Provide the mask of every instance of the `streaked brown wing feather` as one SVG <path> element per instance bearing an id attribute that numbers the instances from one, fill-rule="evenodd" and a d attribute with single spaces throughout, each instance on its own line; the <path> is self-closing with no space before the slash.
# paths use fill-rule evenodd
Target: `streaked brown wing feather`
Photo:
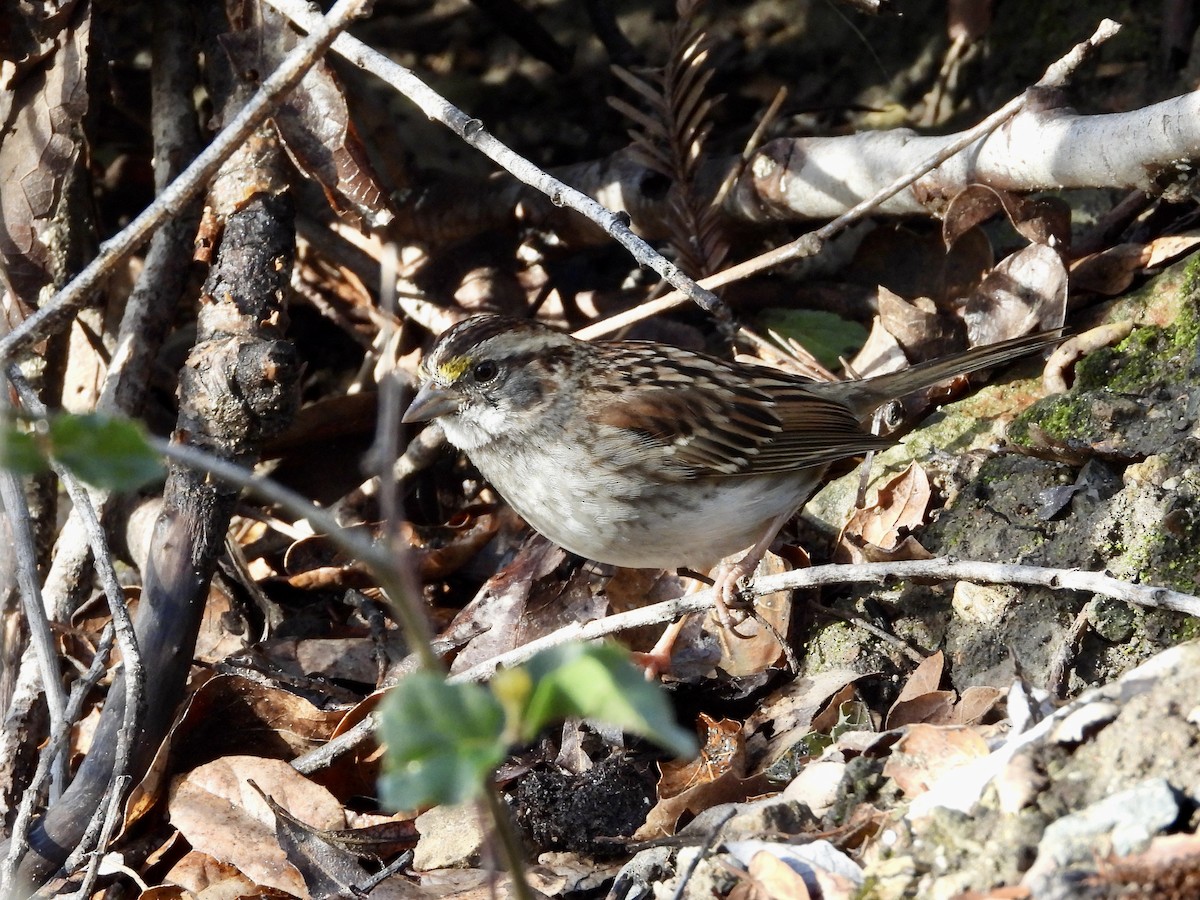
<path id="1" fill-rule="evenodd" d="M 819 386 L 761 367 L 739 365 L 674 349 L 669 357 L 655 352 L 654 345 L 609 346 L 607 374 L 623 372 L 620 388 L 609 380 L 611 399 L 591 418 L 599 424 L 635 433 L 641 459 L 663 473 L 688 478 L 788 472 L 824 464 L 892 444 L 890 440 L 868 434 L 848 407 L 821 394 Z M 703 429 L 693 426 L 698 420 L 707 423 Z"/>

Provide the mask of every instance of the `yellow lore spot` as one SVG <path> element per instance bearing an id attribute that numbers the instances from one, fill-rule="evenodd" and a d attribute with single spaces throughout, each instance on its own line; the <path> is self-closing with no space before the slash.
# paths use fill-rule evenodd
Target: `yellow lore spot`
<path id="1" fill-rule="evenodd" d="M 464 356 L 460 356 L 448 360 L 439 367 L 439 374 L 448 382 L 455 382 L 464 375 L 470 366 L 470 359 Z"/>

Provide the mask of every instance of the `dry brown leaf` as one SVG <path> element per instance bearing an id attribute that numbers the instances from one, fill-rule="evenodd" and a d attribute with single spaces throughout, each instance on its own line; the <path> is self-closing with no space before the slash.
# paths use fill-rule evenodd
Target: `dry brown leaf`
<path id="1" fill-rule="evenodd" d="M 983 345 L 1023 335 L 1036 330 L 1062 326 L 1065 317 L 1068 281 L 1066 269 L 1059 254 L 1048 246 L 1041 244 L 1031 244 L 1001 261 L 968 300 L 963 311 L 971 346 Z"/>
<path id="2" fill-rule="evenodd" d="M 835 552 L 835 562 L 857 564 L 909 560 L 931 559 L 932 555 L 911 535 L 906 537 L 893 549 L 884 549 L 863 540 L 855 535 L 846 535 Z"/>
<path id="3" fill-rule="evenodd" d="M 743 730 L 751 765 L 758 769 L 781 755 L 813 730 L 815 718 L 830 706 L 830 699 L 849 687 L 852 697 L 853 683 L 874 673 L 858 673 L 847 669 L 839 669 L 797 678 L 789 682 L 766 698 L 746 721 Z"/>
<path id="4" fill-rule="evenodd" d="M 964 189 L 950 201 L 943 222 L 943 237 L 947 247 L 953 246 L 961 235 L 975 228 L 999 212 L 1003 212 L 1015 230 L 1031 242 L 1059 248 L 1068 246 L 1070 239 L 1070 210 L 1058 198 L 1027 198 L 982 184 L 973 184 Z"/>
<path id="5" fill-rule="evenodd" d="M 873 506 L 857 511 L 844 529 L 859 535 L 868 542 L 884 549 L 894 549 L 898 544 L 901 531 L 914 529 L 924 524 L 932 492 L 927 475 L 922 467 L 914 462 L 879 490 L 877 500 Z"/>
<path id="6" fill-rule="evenodd" d="M 938 689 L 944 673 L 944 653 L 939 650 L 924 659 L 910 675 L 897 698 L 897 702 L 906 701 Z"/>
<path id="7" fill-rule="evenodd" d="M 194 653 L 194 658 L 204 663 L 217 663 L 242 652 L 252 644 L 254 634 L 242 612 L 242 607 L 215 581 L 210 585 Z"/>
<path id="8" fill-rule="evenodd" d="M 935 725 L 953 724 L 956 696 L 955 691 L 933 691 L 902 701 L 897 701 L 890 710 L 887 719 L 886 728 L 890 730 L 917 723 L 925 723 Z"/>
<path id="9" fill-rule="evenodd" d="M 879 320 L 910 357 L 916 359 L 931 358 L 965 346 L 966 336 L 961 321 L 946 314 L 941 314 L 931 299 L 919 298 L 910 302 L 881 285 L 878 290 Z"/>
<path id="10" fill-rule="evenodd" d="M 601 617 L 607 609 L 607 600 L 601 592 L 593 589 L 589 572 L 582 566 L 575 567 L 565 581 L 560 569 L 567 557 L 565 552 L 536 534 L 525 542 L 512 562 L 489 579 L 469 604 L 456 615 L 441 637 L 453 643 L 468 637 L 468 642 L 459 652 L 451 668 L 452 672 L 459 672 L 571 623 L 590 621 Z"/>
<path id="11" fill-rule="evenodd" d="M 126 804 L 125 828 L 138 820 L 156 805 L 166 776 L 199 760 L 207 761 L 227 753 L 247 752 L 290 759 L 321 745 L 335 735 L 334 730 L 349 712 L 334 710 L 320 710 L 307 700 L 289 692 L 237 676 L 221 675 L 207 678 L 188 699 L 141 781 L 131 792 Z"/>
<path id="12" fill-rule="evenodd" d="M 873 320 L 867 340 L 857 354 L 847 365 L 847 369 L 856 377 L 865 377 L 884 374 L 900 370 L 909 363 L 902 348 L 896 339 L 883 324 L 877 315 Z"/>
<path id="13" fill-rule="evenodd" d="M 1155 238 L 1147 245 L 1149 252 L 1146 262 L 1146 268 L 1151 269 L 1165 265 L 1190 252 L 1200 245 L 1200 235 L 1195 232 L 1184 234 L 1166 235 Z"/>
<path id="14" fill-rule="evenodd" d="M 787 636 L 793 604 L 791 591 L 781 591 L 755 598 L 754 607 L 756 618 L 749 618 L 738 626 L 739 637 L 724 641 L 719 666 L 728 675 L 735 678 L 760 673 L 780 659 L 782 651 L 776 635 Z M 789 570 L 787 563 L 774 553 L 767 553 L 756 572 L 756 578 L 768 575 L 781 574 Z M 707 626 L 711 633 L 717 633 L 721 627 L 713 611 L 706 616 Z M 759 618 L 769 624 L 775 631 L 764 627 Z"/>
<path id="15" fill-rule="evenodd" d="M 928 553 L 910 534 L 902 537 L 902 533 L 924 525 L 932 492 L 928 478 L 923 468 L 915 462 L 880 489 L 874 504 L 856 511 L 843 528 L 835 554 L 835 561 L 842 562 L 880 561 L 886 559 L 930 558 Z"/>
<path id="16" fill-rule="evenodd" d="M 766 780 L 758 777 L 744 778 L 744 749 L 740 724 L 731 720 L 716 721 L 701 713 L 700 717 L 702 748 L 696 759 L 685 762 L 665 762 L 659 764 L 661 776 L 658 788 L 659 800 L 651 810 L 644 825 L 634 835 L 634 840 L 648 840 L 674 834 L 681 817 L 686 814 L 694 815 L 719 803 L 739 801 L 766 789 Z"/>
<path id="17" fill-rule="evenodd" d="M 1070 268 L 1070 284 L 1072 292 L 1083 292 L 1099 294 L 1103 296 L 1117 296 L 1129 288 L 1135 278 L 1147 270 L 1160 267 L 1193 250 L 1200 242 L 1200 234 L 1159 236 L 1147 244 L 1123 243 L 1083 257 L 1072 262 Z"/>
<path id="18" fill-rule="evenodd" d="M 825 734 L 831 732 L 841 719 L 843 704 L 855 701 L 857 694 L 856 684 L 851 683 L 844 686 L 827 700 L 821 710 L 812 720 L 811 731 L 820 734 Z"/>
<path id="19" fill-rule="evenodd" d="M 27 309 L 37 304 L 39 291 L 54 280 L 53 273 L 63 267 L 63 232 L 50 224 L 62 215 L 68 192 L 62 189 L 83 147 L 81 123 L 90 105 L 87 81 L 92 4 L 77 4 L 60 20 L 57 13 L 38 25 L 44 30 L 44 43 L 5 75 L 5 90 L 0 91 L 0 112 L 6 125 L 0 149 L 0 233 L 0 281 L 6 283 L 19 304 Z M 6 7 L 6 35 L 18 14 L 18 7 Z"/>
<path id="20" fill-rule="evenodd" d="M 884 767 L 884 775 L 893 779 L 904 793 L 911 798 L 923 793 L 944 774 L 988 754 L 986 742 L 974 730 L 960 727 L 942 727 L 924 724 L 911 725 L 894 748 Z"/>
<path id="21" fill-rule="evenodd" d="M 981 723 L 1003 699 L 1008 693 L 992 686 L 969 686 L 962 693 L 958 703 L 954 710 L 953 724 L 969 726 Z"/>
<path id="22" fill-rule="evenodd" d="M 253 780 L 263 792 L 311 827 L 337 830 L 346 826 L 341 804 L 327 790 L 308 780 L 284 761 L 245 756 L 227 756 L 200 767 L 173 781 L 168 804 L 168 817 L 194 848 L 236 868 L 256 883 L 301 896 L 308 894 L 302 877 L 286 856 L 275 835 L 275 818 L 265 800 L 247 783 Z"/>
<path id="23" fill-rule="evenodd" d="M 164 878 L 167 883 L 181 886 L 196 896 L 219 898 L 234 898 L 253 895 L 259 886 L 234 866 L 223 863 L 204 853 L 193 850 L 187 854 L 174 865 Z"/>
<path id="24" fill-rule="evenodd" d="M 274 112 L 273 119 L 285 149 L 298 170 L 321 186 L 332 209 L 355 225 L 385 226 L 394 218 L 388 199 L 353 128 L 342 87 L 329 64 L 319 60 Z M 248 71 L 263 73 L 272 72 L 300 40 L 280 15 L 264 9 L 260 27 L 221 36 L 221 42 L 235 64 Z"/>
<path id="25" fill-rule="evenodd" d="M 397 661 L 407 655 L 403 636 L 397 629 L 388 629 L 379 640 L 368 636 L 270 640 L 261 642 L 255 648 L 255 656 L 268 661 L 273 670 L 303 678 L 323 678 L 374 686 L 379 676 L 379 653 L 385 653 L 385 661 Z"/>
<path id="26" fill-rule="evenodd" d="M 1148 251 L 1145 245 L 1126 242 L 1071 262 L 1069 276 L 1070 288 L 1073 293 L 1092 293 L 1104 296 L 1116 296 L 1128 288 L 1137 274 L 1143 270 L 1148 260 Z"/>
<path id="27" fill-rule="evenodd" d="M 802 876 L 781 859 L 771 853 L 759 852 L 752 858 L 748 867 L 749 877 L 754 880 L 752 884 L 743 883 L 738 885 L 730 895 L 730 900 L 736 897 L 748 900 L 807 900 L 811 896 Z M 738 889 L 747 888 L 744 893 L 739 894 Z"/>

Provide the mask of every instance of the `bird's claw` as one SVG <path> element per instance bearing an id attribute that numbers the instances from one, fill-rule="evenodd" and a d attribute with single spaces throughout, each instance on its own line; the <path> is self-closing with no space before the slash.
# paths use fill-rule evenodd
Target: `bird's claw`
<path id="1" fill-rule="evenodd" d="M 743 589 L 740 585 L 741 580 L 749 578 L 753 574 L 753 570 L 747 572 L 741 563 L 737 563 L 719 572 L 714 582 L 715 599 L 714 610 L 716 618 L 724 631 L 740 639 L 748 639 L 754 635 L 740 633 L 736 628 L 750 618 L 745 608 L 749 600 L 743 598 Z M 740 615 L 736 623 L 731 613 L 735 608 Z"/>

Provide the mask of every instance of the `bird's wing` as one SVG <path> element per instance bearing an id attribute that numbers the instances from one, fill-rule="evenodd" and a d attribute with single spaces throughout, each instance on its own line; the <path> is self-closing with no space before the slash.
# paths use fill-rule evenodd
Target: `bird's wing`
<path id="1" fill-rule="evenodd" d="M 654 365 L 636 366 L 637 360 L 621 360 L 620 371 L 625 373 L 621 390 L 609 378 L 610 393 L 589 416 L 602 429 L 612 428 L 634 438 L 634 461 L 654 467 L 664 476 L 691 478 L 789 472 L 821 465 L 890 445 L 894 441 L 869 434 L 849 407 L 822 392 L 821 385 L 761 367 L 729 363 L 702 355 L 673 352 L 666 370 L 663 358 L 653 359 Z"/>

